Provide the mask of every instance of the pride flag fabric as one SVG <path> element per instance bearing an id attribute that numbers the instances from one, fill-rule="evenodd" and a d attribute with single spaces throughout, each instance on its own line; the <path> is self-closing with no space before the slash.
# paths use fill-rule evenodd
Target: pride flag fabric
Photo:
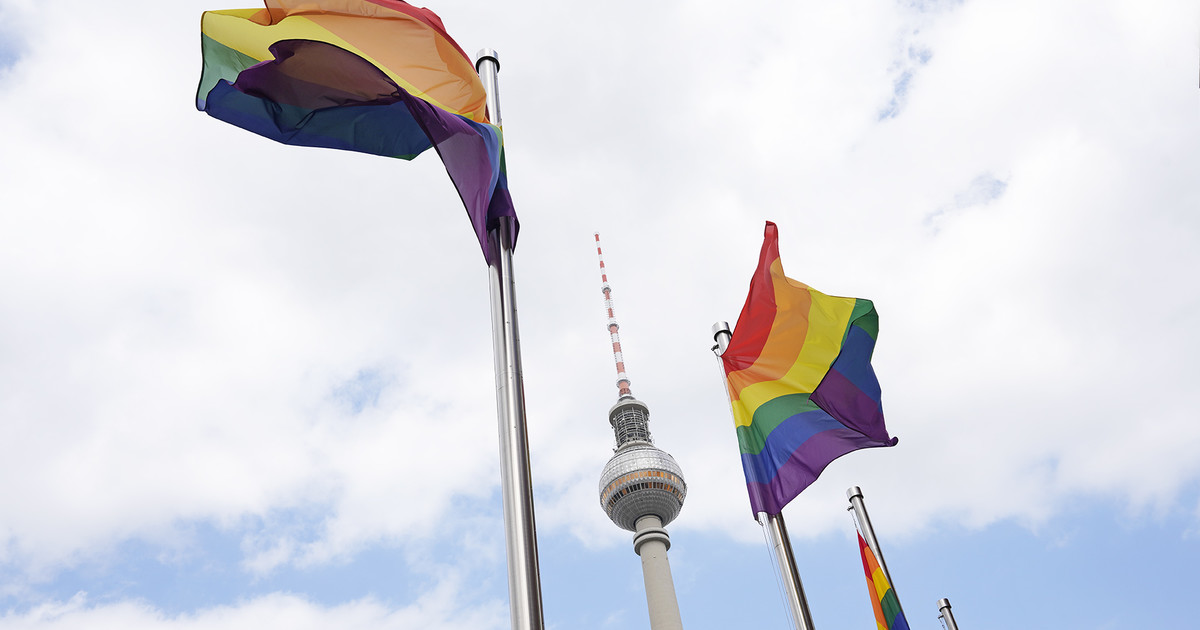
<path id="1" fill-rule="evenodd" d="M 462 199 L 486 259 L 492 264 L 497 254 L 486 236 L 505 217 L 512 221 L 509 246 L 515 245 L 518 224 L 508 189 L 501 129 L 488 122 L 485 90 L 472 62 L 446 31 L 436 13 L 398 0 L 266 0 L 265 8 L 204 12 L 201 22 L 203 67 L 196 107 L 214 117 L 279 142 L 294 145 L 341 149 L 409 160 L 432 147 L 436 149 Z"/>
<path id="2" fill-rule="evenodd" d="M 860 533 L 857 536 L 870 598 L 877 623 L 877 630 L 910 630 L 900 606 L 898 599 L 875 556 Z"/>
<path id="3" fill-rule="evenodd" d="M 878 318 L 871 300 L 829 296 L 785 276 L 779 255 L 777 226 L 767 221 L 758 267 L 751 281 L 749 294 L 722 359 L 753 513 L 778 514 L 786 504 L 813 482 L 831 461 L 860 448 L 896 445 L 884 426 L 880 388 L 870 362 L 878 329 Z"/>

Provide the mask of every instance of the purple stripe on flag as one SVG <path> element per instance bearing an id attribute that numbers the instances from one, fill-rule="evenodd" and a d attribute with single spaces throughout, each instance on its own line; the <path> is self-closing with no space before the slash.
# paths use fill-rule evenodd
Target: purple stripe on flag
<path id="1" fill-rule="evenodd" d="M 348 51 L 326 43 L 306 40 L 282 40 L 271 45 L 269 49 L 274 59 L 262 62 L 238 75 L 236 85 L 242 92 L 278 103 L 312 110 L 372 103 L 381 100 L 394 101 L 394 96 L 401 88 L 381 70 L 366 60 Z"/>
<path id="2" fill-rule="evenodd" d="M 896 443 L 894 438 L 889 442 L 881 404 L 863 392 L 838 371 L 830 370 L 813 393 L 810 399 L 842 424 L 873 440 L 891 445 Z"/>
<path id="3" fill-rule="evenodd" d="M 777 474 L 778 470 L 790 459 L 797 448 L 814 436 L 827 431 L 845 427 L 827 412 L 812 405 L 808 410 L 792 415 L 781 422 L 764 438 L 762 446 L 758 453 L 741 453 L 743 468 L 748 483 L 769 483 Z M 782 400 L 778 397 L 774 402 Z M 754 424 L 749 429 L 754 429 Z"/>
<path id="4" fill-rule="evenodd" d="M 784 505 L 816 480 L 819 475 L 834 459 L 858 449 L 892 444 L 871 439 L 851 429 L 838 428 L 816 434 L 797 448 L 787 462 L 780 467 L 774 479 L 768 483 L 747 483 L 753 513 L 764 512 L 774 515 L 779 513 Z"/>
<path id="5" fill-rule="evenodd" d="M 441 157 L 446 169 L 461 197 L 489 264 L 496 263 L 498 254 L 488 240 L 487 233 L 497 227 L 502 217 L 511 218 L 513 228 L 510 232 L 510 248 L 515 245 L 518 229 L 515 212 L 507 188 L 507 179 L 503 170 L 501 149 L 502 141 L 495 127 L 471 121 L 441 109 L 402 90 L 400 96 Z"/>

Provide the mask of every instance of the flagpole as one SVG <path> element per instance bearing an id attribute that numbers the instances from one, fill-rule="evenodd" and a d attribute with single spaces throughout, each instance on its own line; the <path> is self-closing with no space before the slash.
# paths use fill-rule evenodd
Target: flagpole
<path id="1" fill-rule="evenodd" d="M 782 513 L 771 515 L 761 511 L 757 515 L 758 521 L 767 534 L 774 558 L 784 585 L 785 595 L 796 630 L 815 630 L 808 604 L 799 575 Z M 731 334 L 728 322 L 721 321 L 714 324 L 712 330 L 716 344 L 712 349 L 718 359 L 727 349 Z"/>
<path id="2" fill-rule="evenodd" d="M 512 630 L 542 630 L 544 626 L 533 501 L 532 482 L 527 433 L 512 257 L 511 218 L 504 217 L 488 234 L 490 243 L 498 254 L 489 267 L 494 353 L 496 379 L 502 496 L 505 527 L 511 626 Z M 485 86 L 490 122 L 501 127 L 497 74 L 499 70 L 498 53 L 486 47 L 477 53 L 476 68 Z"/>
<path id="3" fill-rule="evenodd" d="M 782 513 L 774 515 L 761 512 L 757 514 L 760 525 L 765 529 L 783 580 L 786 598 L 797 630 L 815 630 L 807 601 L 799 575 Z"/>
<path id="4" fill-rule="evenodd" d="M 949 600 L 947 598 L 943 598 L 938 601 L 938 605 L 940 614 L 939 617 L 945 621 L 947 630 L 958 630 L 958 627 L 954 618 Z"/>
<path id="5" fill-rule="evenodd" d="M 863 537 L 868 546 L 874 554 L 884 575 L 896 596 L 896 600 L 902 615 L 903 612 L 895 582 L 889 572 L 885 559 L 873 530 L 863 499 L 863 494 L 859 486 L 851 486 L 847 491 L 847 496 L 858 522 L 861 526 Z"/>

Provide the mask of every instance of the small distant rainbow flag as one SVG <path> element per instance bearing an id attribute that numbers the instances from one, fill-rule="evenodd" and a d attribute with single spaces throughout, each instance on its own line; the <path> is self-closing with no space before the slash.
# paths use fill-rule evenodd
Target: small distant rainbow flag
<path id="1" fill-rule="evenodd" d="M 502 132 L 488 121 L 485 90 L 474 66 L 433 12 L 398 0 L 266 0 L 266 8 L 204 12 L 201 22 L 203 70 L 197 94 L 197 108 L 214 117 L 285 144 L 349 150 L 408 160 L 434 146 L 460 194 L 488 263 L 495 261 L 487 236 L 503 216 L 512 218 L 511 244 L 515 244 L 517 224 L 507 185 Z"/>
<path id="2" fill-rule="evenodd" d="M 894 590 L 889 583 L 880 565 L 860 533 L 858 537 L 859 546 L 868 585 L 869 594 L 877 624 L 877 630 L 909 630 L 909 627 L 901 609 Z"/>
<path id="3" fill-rule="evenodd" d="M 760 259 L 744 306 L 722 359 L 753 513 L 779 514 L 784 505 L 811 484 L 832 460 L 860 448 L 895 445 L 898 439 L 889 437 L 884 423 L 879 385 L 870 363 L 878 328 L 878 317 L 870 300 L 829 296 L 785 276 L 779 255 L 777 226 L 767 221 Z"/>

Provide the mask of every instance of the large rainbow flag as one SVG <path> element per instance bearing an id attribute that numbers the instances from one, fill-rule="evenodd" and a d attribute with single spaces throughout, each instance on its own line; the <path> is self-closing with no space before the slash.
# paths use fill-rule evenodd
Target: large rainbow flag
<path id="1" fill-rule="evenodd" d="M 910 630 L 900 606 L 894 590 L 889 583 L 875 556 L 860 533 L 858 537 L 859 546 L 868 585 L 869 594 L 877 624 L 877 630 Z"/>
<path id="2" fill-rule="evenodd" d="M 204 12 L 201 22 L 203 70 L 197 94 L 197 108 L 222 120 L 285 144 L 349 150 L 408 160 L 434 146 L 458 191 L 489 264 L 496 259 L 486 235 L 504 217 L 512 218 L 511 245 L 516 243 L 517 221 L 508 190 L 501 129 L 489 123 L 484 87 L 468 56 L 446 32 L 440 18 L 428 9 L 416 8 L 400 0 L 266 0 L 265 8 Z"/>
<path id="3" fill-rule="evenodd" d="M 888 437 L 882 412 L 880 388 L 870 363 L 878 328 L 878 317 L 870 300 L 829 296 L 785 276 L 779 255 L 777 226 L 767 221 L 759 263 L 748 296 L 722 359 L 753 513 L 779 514 L 785 504 L 814 482 L 827 465 L 840 456 L 860 448 L 895 445 L 898 439 Z"/>

